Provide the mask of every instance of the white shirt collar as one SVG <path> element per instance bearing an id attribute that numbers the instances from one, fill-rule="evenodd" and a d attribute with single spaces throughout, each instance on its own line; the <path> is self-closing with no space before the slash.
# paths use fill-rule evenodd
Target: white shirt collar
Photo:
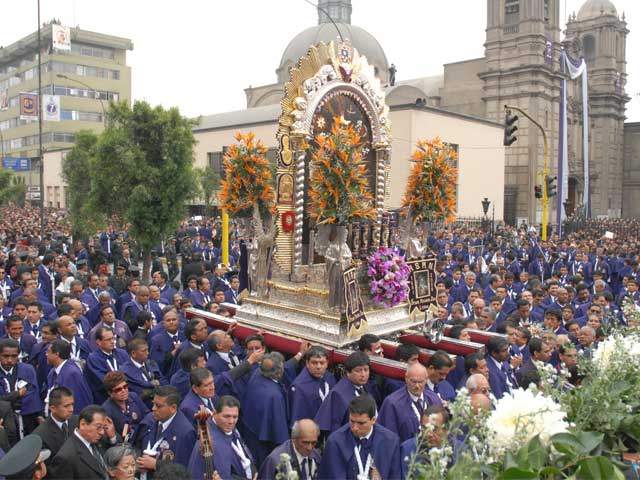
<path id="1" fill-rule="evenodd" d="M 62 430 L 62 426 L 66 424 L 68 425 L 67 421 L 58 421 L 53 415 L 49 415 L 51 416 L 51 418 L 58 427 L 61 431 Z"/>
<path id="2" fill-rule="evenodd" d="M 133 365 L 137 368 L 141 368 L 145 365 L 139 363 L 131 358 L 130 356 L 130 360 Z"/>
<path id="3" fill-rule="evenodd" d="M 373 431 L 373 427 L 372 427 L 369 433 L 363 437 L 359 437 L 360 439 L 364 438 L 368 440 L 369 440 L 372 435 Z"/>
<path id="4" fill-rule="evenodd" d="M 493 356 L 489 355 L 490 358 L 499 369 L 502 369 L 503 365 L 503 364 L 497 361 Z"/>
<path id="5" fill-rule="evenodd" d="M 83 443 L 93 456 L 93 451 L 90 443 L 80 435 L 77 429 L 76 430 L 75 428 L 74 433 L 79 440 Z"/>
<path id="6" fill-rule="evenodd" d="M 61 370 L 67 361 L 68 360 L 63 360 L 63 361 L 59 366 L 54 369 L 57 376 L 58 375 L 59 375 L 61 371 Z"/>
<path id="7" fill-rule="evenodd" d="M 423 399 L 423 394 L 422 394 L 419 396 L 415 396 L 408 391 L 409 395 L 411 398 L 413 402 L 422 401 Z"/>
<path id="8" fill-rule="evenodd" d="M 174 415 L 167 420 L 159 423 L 162 425 L 162 431 L 164 432 L 168 427 L 171 423 L 177 414 L 177 411 Z"/>

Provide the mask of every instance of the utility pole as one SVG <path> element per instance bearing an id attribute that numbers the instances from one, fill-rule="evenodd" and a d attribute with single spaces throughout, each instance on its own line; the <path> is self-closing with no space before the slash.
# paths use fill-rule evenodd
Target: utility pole
<path id="1" fill-rule="evenodd" d="M 542 189 L 542 215 L 541 238 L 545 242 L 547 239 L 547 231 L 549 203 L 549 199 L 546 179 L 549 175 L 549 160 L 548 158 L 549 152 L 547 135 L 542 125 L 535 120 L 521 108 L 509 105 L 505 105 L 505 110 L 515 110 L 531 121 L 541 131 L 543 138 L 543 160 L 542 183 L 541 181 Z"/>
<path id="2" fill-rule="evenodd" d="M 38 65 L 38 133 L 39 143 L 39 174 L 40 178 L 39 182 L 40 196 L 40 236 L 41 240 L 44 239 L 45 231 L 44 200 L 44 164 L 42 138 L 43 138 L 43 112 L 42 89 L 42 66 L 41 55 L 42 55 L 41 40 L 40 0 L 37 0 L 37 16 L 38 26 L 37 33 Z"/>

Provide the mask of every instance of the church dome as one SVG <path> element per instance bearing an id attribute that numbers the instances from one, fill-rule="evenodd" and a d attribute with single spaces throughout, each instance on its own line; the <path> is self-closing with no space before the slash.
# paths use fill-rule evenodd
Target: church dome
<path id="1" fill-rule="evenodd" d="M 299 58 L 305 55 L 310 47 L 320 42 L 328 43 L 332 41 L 338 41 L 339 37 L 333 23 L 323 23 L 306 29 L 296 35 L 286 48 L 282 56 L 280 64 L 276 71 L 279 84 L 289 80 L 289 68 L 297 64 Z M 384 86 L 388 81 L 388 71 L 389 65 L 385 52 L 374 36 L 362 28 L 346 23 L 336 23 L 344 39 L 349 39 L 354 48 L 362 55 L 366 56 L 369 63 L 375 67 L 376 74 Z"/>
<path id="2" fill-rule="evenodd" d="M 617 10 L 613 3 L 609 0 L 587 0 L 580 9 L 577 18 L 580 22 L 586 20 L 599 17 L 602 15 L 613 15 L 617 17 Z"/>

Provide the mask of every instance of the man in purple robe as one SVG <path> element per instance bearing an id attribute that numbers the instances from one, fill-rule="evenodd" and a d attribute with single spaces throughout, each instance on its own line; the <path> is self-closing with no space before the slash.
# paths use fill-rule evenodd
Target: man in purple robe
<path id="1" fill-rule="evenodd" d="M 290 421 L 293 423 L 301 419 L 311 419 L 315 417 L 322 403 L 336 383 L 334 376 L 328 370 L 328 353 L 325 348 L 318 346 L 313 346 L 305 354 L 305 366 L 298 376 L 296 377 L 289 390 Z"/>
<path id="2" fill-rule="evenodd" d="M 401 479 L 401 471 L 400 442 L 397 435 L 384 427 L 376 424 L 376 403 L 370 395 L 362 395 L 352 399 L 348 407 L 349 423 L 339 428 L 328 437 L 318 472 L 318 478 L 325 479 L 334 479 L 355 480 L 359 478 L 371 478 L 374 468 L 380 477 L 386 480 Z"/>
<path id="3" fill-rule="evenodd" d="M 303 419 L 293 423 L 291 435 L 291 439 L 276 448 L 272 452 L 262 464 L 258 477 L 262 480 L 275 480 L 281 460 L 280 458 L 282 454 L 289 454 L 292 470 L 298 474 L 298 479 L 303 480 L 311 480 L 316 478 L 317 471 L 321 458 L 320 451 L 316 448 L 320 434 L 318 426 L 311 419 Z"/>
<path id="4" fill-rule="evenodd" d="M 92 349 L 97 349 L 96 340 L 96 332 L 102 328 L 107 328 L 114 332 L 116 344 L 119 348 L 125 348 L 127 343 L 132 337 L 131 331 L 124 321 L 116 319 L 115 314 L 115 308 L 109 304 L 102 307 L 100 314 L 100 320 L 91 330 L 87 335 L 87 339 Z"/>
<path id="5" fill-rule="evenodd" d="M 284 372 L 284 358 L 280 353 L 274 352 L 264 355 L 259 368 L 252 376 L 248 383 L 243 399 L 244 411 L 242 418 L 242 429 L 247 443 L 255 458 L 257 465 L 261 464 L 274 448 L 289 439 L 289 424 L 286 389 L 281 382 Z"/>
<path id="6" fill-rule="evenodd" d="M 414 363 L 407 368 L 405 378 L 406 388 L 397 390 L 386 398 L 382 405 L 378 418 L 378 423 L 397 434 L 402 442 L 416 435 L 420 429 L 420 418 L 427 407 L 434 405 L 442 405 L 441 398 L 427 387 L 428 376 L 426 367 L 419 363 Z"/>
<path id="7" fill-rule="evenodd" d="M 315 417 L 316 422 L 322 431 L 332 432 L 338 429 L 348 421 L 348 409 L 349 403 L 353 397 L 364 395 L 369 393 L 366 387 L 369 380 L 370 366 L 370 361 L 368 356 L 363 352 L 358 351 L 352 353 L 343 364 L 346 370 L 346 376 L 339 381 L 330 391 L 323 401 Z"/>
<path id="8" fill-rule="evenodd" d="M 84 372 L 85 377 L 93 393 L 95 402 L 101 404 L 107 399 L 107 394 L 103 382 L 104 376 L 110 371 L 118 371 L 128 361 L 129 357 L 125 351 L 115 347 L 115 337 L 113 331 L 106 327 L 101 327 L 95 333 L 96 342 L 98 349 L 90 354 L 87 360 Z"/>
<path id="9" fill-rule="evenodd" d="M 235 479 L 245 479 L 250 480 L 254 478 L 257 472 L 253 457 L 242 437 L 236 428 L 240 413 L 240 402 L 233 396 L 221 396 L 216 402 L 213 420 L 209 420 L 208 424 L 212 442 L 214 446 L 213 453 L 213 468 L 218 474 L 222 480 Z M 205 467 L 201 449 L 200 441 L 197 441 L 192 451 L 188 466 L 189 471 L 194 479 L 204 478 Z"/>
<path id="10" fill-rule="evenodd" d="M 184 333 L 180 328 L 178 315 L 173 309 L 165 313 L 160 327 L 161 331 L 151 337 L 150 344 L 150 358 L 157 363 L 163 375 L 168 374 L 174 361 L 178 354 L 178 350 L 181 344 L 185 339 Z"/>
<path id="11" fill-rule="evenodd" d="M 194 368 L 190 373 L 190 377 L 191 389 L 183 399 L 180 405 L 180 410 L 187 418 L 195 423 L 194 415 L 199 411 L 201 406 L 204 406 L 209 412 L 213 412 L 216 398 L 215 397 L 216 390 L 213 376 L 209 370 L 205 368 Z"/>
<path id="12" fill-rule="evenodd" d="M 47 362 L 52 367 L 47 378 L 47 398 L 50 391 L 54 388 L 62 386 L 69 388 L 73 392 L 74 398 L 74 412 L 78 413 L 85 407 L 93 403 L 93 395 L 80 369 L 77 364 L 71 357 L 71 347 L 69 343 L 61 339 L 57 339 L 52 342 L 47 353 Z"/>
<path id="13" fill-rule="evenodd" d="M 15 340 L 9 338 L 0 340 L 0 399 L 10 402 L 18 417 L 19 432 L 21 437 L 30 433 L 37 427 L 37 418 L 42 412 L 42 404 L 35 369 L 30 364 L 19 362 L 19 345 Z"/>

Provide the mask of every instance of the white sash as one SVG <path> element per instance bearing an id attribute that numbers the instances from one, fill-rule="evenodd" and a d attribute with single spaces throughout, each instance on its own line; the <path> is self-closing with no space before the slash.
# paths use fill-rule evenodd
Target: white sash
<path id="1" fill-rule="evenodd" d="M 360 456 L 360 450 L 361 448 L 359 444 L 354 447 L 354 452 L 357 464 L 358 470 L 357 480 L 369 480 L 369 473 L 372 463 L 372 459 L 371 454 L 368 454 L 365 466 L 363 466 Z"/>

